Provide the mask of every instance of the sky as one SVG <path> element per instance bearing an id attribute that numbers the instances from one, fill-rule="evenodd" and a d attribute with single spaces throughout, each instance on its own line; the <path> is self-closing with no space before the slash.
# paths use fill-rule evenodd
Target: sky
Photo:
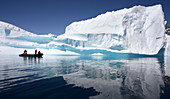
<path id="1" fill-rule="evenodd" d="M 66 26 L 67 26 L 73 22 L 78 21 L 89 19 L 97 16 L 98 15 L 105 13 L 108 11 L 114 11 L 119 10 L 124 8 L 128 8 L 132 7 L 136 5 L 149 6 L 160 4 L 162 5 L 165 16 L 165 18 L 168 22 L 169 27 L 170 25 L 170 11 L 168 11 L 170 8 L 170 0 L 0 0 L 0 21 L 3 21 L 12 24 L 21 28 L 28 31 L 38 34 L 47 34 L 52 33 L 58 35 L 64 33 L 65 31 Z"/>

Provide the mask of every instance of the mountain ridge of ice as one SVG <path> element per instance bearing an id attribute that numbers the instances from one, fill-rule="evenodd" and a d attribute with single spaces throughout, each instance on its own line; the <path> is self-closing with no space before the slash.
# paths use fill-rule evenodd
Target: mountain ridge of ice
<path id="1" fill-rule="evenodd" d="M 34 36 L 37 34 L 32 33 L 18 27 L 8 23 L 0 21 L 0 36 L 15 36 L 28 35 L 34 35 Z"/>

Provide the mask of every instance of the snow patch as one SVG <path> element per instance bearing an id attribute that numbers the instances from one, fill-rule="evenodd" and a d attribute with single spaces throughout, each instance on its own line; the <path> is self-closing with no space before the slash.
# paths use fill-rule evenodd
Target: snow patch
<path id="1" fill-rule="evenodd" d="M 93 53 L 95 54 L 91 54 L 94 55 L 104 55 L 101 53 Z"/>

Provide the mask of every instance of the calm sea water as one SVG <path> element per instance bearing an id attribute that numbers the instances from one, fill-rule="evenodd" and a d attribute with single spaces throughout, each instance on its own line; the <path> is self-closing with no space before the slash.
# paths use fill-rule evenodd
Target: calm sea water
<path id="1" fill-rule="evenodd" d="M 163 77 L 169 73 L 170 73 L 170 63 L 167 58 L 161 57 L 128 57 L 90 56 L 45 56 L 42 58 L 25 58 L 17 56 L 0 56 L 0 99 L 86 99 L 90 98 L 95 99 L 170 99 L 170 90 L 169 84 L 164 83 Z"/>

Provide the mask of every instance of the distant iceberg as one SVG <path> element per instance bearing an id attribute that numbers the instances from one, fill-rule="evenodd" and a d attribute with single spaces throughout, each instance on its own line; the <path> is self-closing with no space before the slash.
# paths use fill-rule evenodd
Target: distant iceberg
<path id="1" fill-rule="evenodd" d="M 38 35 L 24 30 L 10 24 L 4 22 L 0 22 L 0 48 L 1 46 L 0 53 L 2 54 L 5 52 L 3 48 L 7 48 L 24 49 L 33 49 L 37 48 L 43 50 L 44 50 L 45 54 L 73 54 L 80 55 L 85 54 L 96 55 L 94 54 L 102 55 L 116 53 L 132 53 L 137 54 L 156 55 L 161 49 L 165 47 L 166 43 L 164 16 L 161 5 L 150 6 L 152 7 L 136 6 L 128 9 L 124 9 L 116 11 L 108 12 L 104 14 L 100 15 L 95 18 L 77 22 L 74 22 L 68 26 L 67 26 L 64 34 L 58 36 L 50 34 L 48 35 Z M 8 52 L 8 50 L 5 51 Z"/>

